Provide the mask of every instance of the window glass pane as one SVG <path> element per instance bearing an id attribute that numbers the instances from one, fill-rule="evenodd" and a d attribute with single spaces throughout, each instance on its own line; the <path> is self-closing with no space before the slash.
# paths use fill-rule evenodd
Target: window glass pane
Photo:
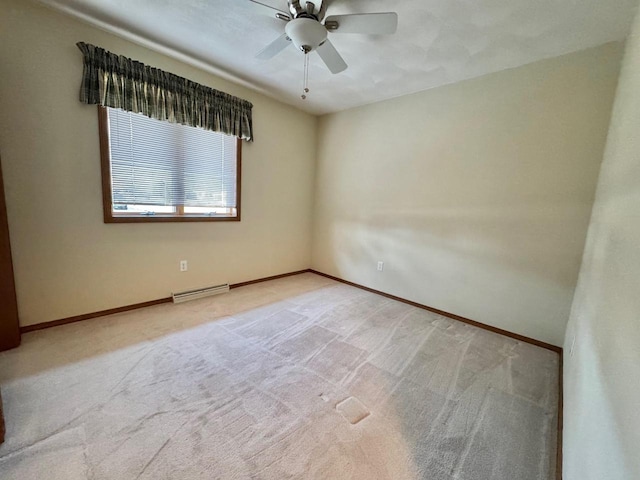
<path id="1" fill-rule="evenodd" d="M 113 204 L 113 212 L 117 214 L 138 213 L 156 213 L 167 214 L 176 213 L 176 208 L 171 206 L 140 205 L 124 204 Z"/>
<path id="2" fill-rule="evenodd" d="M 237 199 L 237 144 L 236 138 L 202 129 L 151 119 L 143 115 L 108 108 L 112 187 L 112 201 L 113 205 L 145 206 L 143 211 L 154 211 L 148 206 L 180 206 L 205 209 L 197 211 L 193 210 L 185 213 L 221 214 L 235 211 Z"/>
<path id="3" fill-rule="evenodd" d="M 226 216 L 235 215 L 236 208 L 223 208 L 201 207 L 192 207 L 184 206 L 184 214 L 194 214 L 215 215 L 219 216 L 222 215 Z"/>

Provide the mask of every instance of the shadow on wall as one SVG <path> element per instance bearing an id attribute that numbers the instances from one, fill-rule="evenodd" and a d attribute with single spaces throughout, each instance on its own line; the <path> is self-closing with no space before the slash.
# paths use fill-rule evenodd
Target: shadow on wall
<path id="1" fill-rule="evenodd" d="M 398 296 L 405 296 L 399 285 L 433 282 L 453 288 L 482 288 L 493 286 L 498 301 L 501 294 L 519 295 L 512 287 L 516 284 L 533 286 L 537 289 L 572 296 L 579 270 L 584 239 L 581 233 L 586 231 L 590 209 L 589 203 L 559 203 L 550 198 L 526 204 L 449 206 L 441 208 L 370 208 L 372 213 L 360 215 L 349 211 L 348 207 L 319 234 L 323 241 L 317 242 L 314 267 L 343 278 L 377 288 L 383 286 L 392 275 Z M 385 261 L 385 276 L 371 277 L 377 261 Z M 568 298 L 564 313 L 568 315 L 571 299 Z"/>
<path id="2" fill-rule="evenodd" d="M 391 257 L 402 262 L 403 266 L 417 270 L 438 270 L 430 262 L 458 265 L 460 269 L 483 265 L 490 269 L 515 271 L 526 277 L 535 277 L 564 289 L 573 289 L 578 272 L 580 259 L 576 243 L 580 241 L 573 232 L 581 230 L 585 226 L 584 212 L 588 210 L 588 204 L 564 205 L 561 210 L 553 200 L 524 205 L 456 207 L 410 210 L 378 210 L 369 217 L 352 217 L 345 215 L 336 221 L 328 251 L 338 252 L 334 267 L 339 271 L 345 268 L 375 265 L 375 261 Z"/>

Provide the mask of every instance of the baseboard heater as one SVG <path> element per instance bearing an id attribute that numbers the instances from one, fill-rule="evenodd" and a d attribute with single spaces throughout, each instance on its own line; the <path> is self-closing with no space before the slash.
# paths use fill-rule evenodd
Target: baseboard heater
<path id="1" fill-rule="evenodd" d="M 226 284 L 190 290 L 181 292 L 173 293 L 172 294 L 173 303 L 180 303 L 188 301 L 202 298 L 210 296 L 216 295 L 228 292 L 230 289 L 228 282 Z"/>

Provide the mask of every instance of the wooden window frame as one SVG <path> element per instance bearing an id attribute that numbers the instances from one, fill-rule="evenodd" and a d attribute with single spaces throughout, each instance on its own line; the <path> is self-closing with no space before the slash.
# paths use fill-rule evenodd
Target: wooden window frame
<path id="1" fill-rule="evenodd" d="M 113 212 L 112 193 L 111 162 L 108 116 L 107 107 L 98 105 L 98 117 L 100 144 L 101 167 L 104 223 L 148 223 L 171 222 L 241 222 L 241 183 L 242 149 L 242 140 L 238 138 L 236 145 L 236 216 L 232 217 L 220 216 L 208 216 L 200 214 L 184 214 L 184 205 L 175 206 L 177 213 L 171 214 L 164 214 L 158 213 L 153 215 L 135 214 L 122 214 Z"/>

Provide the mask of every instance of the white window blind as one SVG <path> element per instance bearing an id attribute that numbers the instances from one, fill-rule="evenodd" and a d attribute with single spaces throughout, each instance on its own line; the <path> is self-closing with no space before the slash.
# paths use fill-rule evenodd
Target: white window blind
<path id="1" fill-rule="evenodd" d="M 139 114 L 108 108 L 112 190 L 112 201 L 114 206 L 132 204 L 143 205 L 230 208 L 236 208 L 237 151 L 237 138 L 216 132 L 152 119 Z"/>

